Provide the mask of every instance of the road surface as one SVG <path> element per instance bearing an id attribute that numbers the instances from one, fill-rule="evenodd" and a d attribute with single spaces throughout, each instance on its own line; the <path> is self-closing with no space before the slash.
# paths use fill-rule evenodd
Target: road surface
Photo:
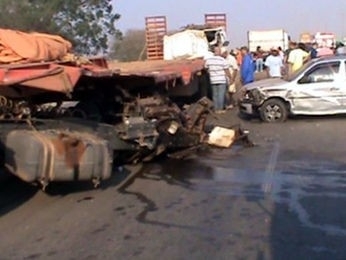
<path id="1" fill-rule="evenodd" d="M 227 150 L 217 149 L 205 150 L 187 161 L 163 160 L 130 168 L 138 176 L 119 187 L 119 179 L 127 176 L 129 169 L 118 169 L 116 176 L 99 190 L 90 190 L 91 184 L 51 185 L 49 195 L 13 178 L 0 182 L 0 253 L 0 259 L 259 259 L 346 259 L 346 168 L 345 139 L 346 117 L 297 118 L 281 124 L 264 124 L 256 120 L 240 122 L 249 130 L 256 146 L 252 148 L 237 146 Z M 235 113 L 222 115 L 225 123 L 236 117 Z"/>

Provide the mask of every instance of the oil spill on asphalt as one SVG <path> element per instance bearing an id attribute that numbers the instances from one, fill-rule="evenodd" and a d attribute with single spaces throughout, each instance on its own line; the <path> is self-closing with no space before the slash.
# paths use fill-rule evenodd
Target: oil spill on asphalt
<path id="1" fill-rule="evenodd" d="M 140 171 L 137 172 L 133 172 L 135 173 L 123 183 L 118 189 L 119 192 L 125 195 L 131 195 L 136 197 L 139 201 L 145 205 L 142 211 L 137 215 L 136 220 L 141 223 L 146 223 L 147 219 L 147 216 L 149 213 L 157 210 L 157 207 L 154 201 L 147 197 L 143 194 L 138 192 L 129 191 L 128 188 L 134 182 L 137 177 L 141 177 L 144 174 Z M 115 210 L 118 211 L 118 210 L 122 211 L 124 209 L 120 208 L 116 208 Z"/>
<path id="2" fill-rule="evenodd" d="M 346 202 L 346 167 L 339 162 L 335 162 L 327 158 L 320 158 L 314 155 L 299 154 L 295 151 L 286 151 L 281 147 L 279 142 L 273 142 L 263 147 L 243 150 L 238 148 L 227 150 L 217 150 L 201 155 L 198 159 L 182 161 L 170 160 L 160 164 L 153 164 L 145 169 L 146 174 L 164 177 L 168 184 L 185 184 L 187 188 L 200 192 L 224 195 L 243 197 L 250 201 L 270 200 L 277 204 L 283 203 L 288 206 L 290 212 L 296 215 L 302 226 L 322 231 L 332 235 L 346 235 L 346 222 L 342 221 L 346 218 L 346 210 L 344 206 Z"/>

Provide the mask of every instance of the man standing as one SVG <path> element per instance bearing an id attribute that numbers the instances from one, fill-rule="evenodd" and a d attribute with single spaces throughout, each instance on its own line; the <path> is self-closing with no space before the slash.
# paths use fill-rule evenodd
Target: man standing
<path id="1" fill-rule="evenodd" d="M 317 50 L 318 46 L 316 42 L 314 42 L 311 47 L 310 52 L 310 58 L 313 59 L 317 58 L 318 57 L 318 53 Z"/>
<path id="2" fill-rule="evenodd" d="M 210 80 L 212 92 L 212 97 L 214 105 L 214 109 L 217 111 L 223 110 L 225 105 L 225 97 L 227 86 L 227 77 L 230 82 L 232 78 L 229 69 L 229 65 L 225 59 L 221 55 L 221 48 L 215 46 L 214 52 L 214 56 L 207 58 L 204 66 L 208 69 L 209 73 Z"/>
<path id="3" fill-rule="evenodd" d="M 298 48 L 298 44 L 294 42 L 292 42 L 291 45 L 291 49 L 292 49 L 289 54 L 288 59 L 289 69 L 289 73 L 291 73 L 297 70 L 302 67 L 305 62 L 309 59 L 309 53 L 304 50 L 303 51 L 303 47 L 301 44 Z"/>
<path id="4" fill-rule="evenodd" d="M 281 58 L 284 63 L 285 55 L 285 54 L 280 45 L 277 49 L 278 49 L 279 55 Z"/>
<path id="5" fill-rule="evenodd" d="M 263 70 L 264 57 L 263 52 L 261 48 L 261 46 L 257 46 L 255 54 L 256 62 L 256 72 L 262 72 Z"/>
<path id="6" fill-rule="evenodd" d="M 235 101 L 233 97 L 235 92 L 236 92 L 236 86 L 235 81 L 239 69 L 236 58 L 231 54 L 228 52 L 226 47 L 223 47 L 222 50 L 222 55 L 226 60 L 229 66 L 229 70 L 231 75 L 231 78 L 229 82 L 228 83 L 228 107 L 226 108 L 231 108 L 235 105 Z"/>
<path id="7" fill-rule="evenodd" d="M 267 70 L 268 77 L 275 78 L 279 78 L 282 76 L 283 62 L 282 58 L 280 57 L 278 49 L 277 49 L 273 47 L 271 50 L 271 54 L 266 58 L 265 65 L 267 67 L 266 71 Z"/>
<path id="8" fill-rule="evenodd" d="M 241 52 L 239 48 L 238 47 L 235 51 L 235 57 L 237 61 L 238 67 L 241 66 L 242 60 L 242 56 Z"/>
<path id="9" fill-rule="evenodd" d="M 249 52 L 248 48 L 246 46 L 242 46 L 244 47 L 241 47 L 242 60 L 241 67 L 241 76 L 242 84 L 245 85 L 254 81 L 254 63 L 250 53 Z"/>

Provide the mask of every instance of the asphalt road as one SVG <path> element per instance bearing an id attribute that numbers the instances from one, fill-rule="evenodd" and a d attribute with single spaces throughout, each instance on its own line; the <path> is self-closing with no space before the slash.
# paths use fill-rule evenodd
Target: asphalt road
<path id="1" fill-rule="evenodd" d="M 205 150 L 196 156 L 184 161 L 166 160 L 119 170 L 114 178 L 98 190 L 92 190 L 90 184 L 52 185 L 48 195 L 13 178 L 0 182 L 0 259 L 259 259 L 346 259 L 346 170 L 345 139 L 346 116 L 320 118 L 297 118 L 281 124 L 263 124 L 256 120 L 240 122 L 251 132 L 251 137 L 256 144 L 253 148 L 234 147 L 228 150 L 216 149 Z M 222 115 L 224 123 L 238 123 L 234 113 Z M 129 175 L 129 170 L 138 175 L 119 187 L 119 180 Z"/>

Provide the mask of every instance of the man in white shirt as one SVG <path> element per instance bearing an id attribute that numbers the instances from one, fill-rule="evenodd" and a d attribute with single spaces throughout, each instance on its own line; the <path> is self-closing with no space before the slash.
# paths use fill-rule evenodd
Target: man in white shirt
<path id="1" fill-rule="evenodd" d="M 226 79 L 231 79 L 228 62 L 221 56 L 221 48 L 215 46 L 214 52 L 214 56 L 208 57 L 205 61 L 205 68 L 207 68 L 209 75 L 212 92 L 212 97 L 214 105 L 214 109 L 217 111 L 222 111 L 225 107 L 225 97 L 227 86 L 228 80 Z"/>
<path id="2" fill-rule="evenodd" d="M 228 88 L 227 92 L 229 94 L 226 96 L 228 105 L 227 108 L 233 108 L 233 107 L 235 104 L 236 103 L 233 97 L 236 92 L 236 88 L 235 81 L 237 74 L 239 70 L 239 66 L 238 66 L 236 58 L 232 55 L 230 53 L 225 46 L 221 49 L 222 53 L 222 56 L 225 58 L 229 65 L 229 69 L 231 77 L 229 81 L 228 79 Z"/>
<path id="3" fill-rule="evenodd" d="M 275 78 L 280 78 L 282 75 L 283 61 L 279 53 L 279 50 L 275 48 L 272 48 L 271 50 L 271 54 L 266 58 L 265 63 L 266 68 L 268 76 L 268 77 Z"/>

